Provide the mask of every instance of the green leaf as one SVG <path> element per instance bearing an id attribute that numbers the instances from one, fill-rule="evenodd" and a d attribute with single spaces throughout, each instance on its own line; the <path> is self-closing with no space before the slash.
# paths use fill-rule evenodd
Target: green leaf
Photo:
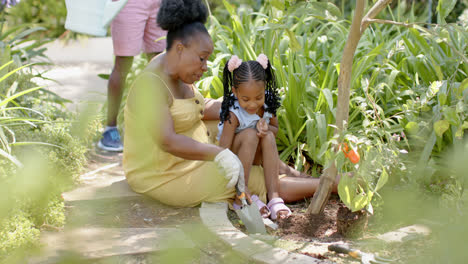
<path id="1" fill-rule="evenodd" d="M 443 114 L 446 120 L 452 125 L 456 126 L 460 125 L 460 120 L 457 113 L 456 114 L 456 109 L 455 109 L 451 107 L 447 107 L 443 109 Z"/>
<path id="2" fill-rule="evenodd" d="M 9 72 L 0 78 L 0 82 L 2 82 L 7 78 L 12 75 L 16 72 L 19 71 L 24 68 L 31 66 L 33 64 L 26 64 L 28 65 L 24 65 Z M 10 63 L 9 61 L 8 65 Z"/>
<path id="3" fill-rule="evenodd" d="M 338 193 L 340 197 L 341 200 L 349 207 L 350 207 L 351 203 L 354 199 L 356 191 L 356 183 L 354 178 L 352 178 L 346 174 L 343 174 L 343 175 L 340 179 L 338 186 Z"/>
<path id="4" fill-rule="evenodd" d="M 20 161 L 18 160 L 13 156 L 9 154 L 0 148 L 0 156 L 5 158 L 9 160 L 13 163 L 18 167 L 22 167 L 22 165 Z"/>
<path id="5" fill-rule="evenodd" d="M 285 4 L 284 0 L 271 0 L 271 5 L 280 10 L 284 10 L 285 8 Z"/>
<path id="6" fill-rule="evenodd" d="M 342 152 L 338 152 L 340 153 L 337 153 L 336 160 L 336 168 L 339 170 L 337 171 L 342 171 L 342 168 L 345 162 L 345 158 L 343 153 Z"/>
<path id="7" fill-rule="evenodd" d="M 286 31 L 289 37 L 290 42 L 289 40 L 290 47 L 292 50 L 297 52 L 298 51 L 302 50 L 302 48 L 297 39 L 294 33 L 288 29 L 286 29 Z"/>
<path id="8" fill-rule="evenodd" d="M 459 127 L 455 134 L 455 137 L 458 139 L 462 139 L 464 134 L 464 129 L 463 131 L 462 127 Z"/>
<path id="9" fill-rule="evenodd" d="M 357 195 L 356 195 L 351 203 L 351 207 L 350 208 L 353 212 L 358 211 L 362 209 L 369 203 L 367 194 L 361 193 Z"/>
<path id="10" fill-rule="evenodd" d="M 23 146 L 34 145 L 38 145 L 54 147 L 61 149 L 65 149 L 64 148 L 58 145 L 54 144 L 52 144 L 44 142 L 29 142 L 23 141 L 25 142 L 20 142 L 10 143 L 11 146 Z"/>
<path id="11" fill-rule="evenodd" d="M 235 10 L 232 4 L 231 5 L 228 1 L 224 0 L 223 1 L 223 3 L 226 9 L 229 13 L 229 14 L 233 15 L 236 14 Z"/>
<path id="12" fill-rule="evenodd" d="M 439 104 L 442 105 L 440 106 L 445 105 L 447 97 L 447 95 L 443 93 L 439 93 L 438 96 Z"/>
<path id="13" fill-rule="evenodd" d="M 327 2 L 310 2 L 307 9 L 304 9 L 304 11 L 307 11 L 309 16 L 312 16 L 317 18 L 326 20 L 331 21 L 337 21 L 338 18 L 343 16 L 342 15 L 340 9 L 335 5 L 333 3 Z"/>
<path id="14" fill-rule="evenodd" d="M 333 97 L 330 90 L 327 88 L 323 89 L 321 91 L 325 97 L 326 100 L 330 111 L 332 112 L 333 110 L 334 104 Z"/>
<path id="15" fill-rule="evenodd" d="M 317 114 L 316 117 L 317 126 L 319 137 L 320 143 L 323 144 L 327 141 L 327 125 L 326 118 L 324 114 Z"/>
<path id="16" fill-rule="evenodd" d="M 435 144 L 437 140 L 437 137 L 435 133 L 436 132 L 432 133 L 425 145 L 422 153 L 421 153 L 419 161 L 420 163 L 424 163 L 428 161 L 433 149 Z"/>
<path id="17" fill-rule="evenodd" d="M 464 89 L 465 91 L 468 87 L 468 78 L 464 79 L 460 85 L 457 90 L 457 94 L 458 98 L 461 98 L 463 95 Z"/>
<path id="18" fill-rule="evenodd" d="M 463 125 L 462 126 L 463 129 L 468 129 L 468 121 L 464 121 Z"/>
<path id="19" fill-rule="evenodd" d="M 455 6 L 457 2 L 457 0 L 439 0 L 437 8 L 438 16 L 438 24 L 446 24 L 445 19 L 451 12 Z"/>
<path id="20" fill-rule="evenodd" d="M 439 91 L 443 84 L 441 81 L 435 81 L 433 82 L 432 82 L 429 88 L 429 96 L 432 97 L 436 95 Z"/>
<path id="21" fill-rule="evenodd" d="M 374 192 L 376 192 L 382 188 L 386 183 L 388 180 L 388 175 L 384 167 L 383 170 L 380 176 L 376 186 L 374 190 Z"/>
<path id="22" fill-rule="evenodd" d="M 100 78 L 105 80 L 109 80 L 110 76 L 110 74 L 98 74 L 98 78 L 99 76 Z"/>
<path id="23" fill-rule="evenodd" d="M 44 31 L 47 29 L 43 27 L 36 27 L 24 31 L 14 37 L 10 42 L 10 44 L 19 39 L 22 39 L 27 36 L 35 32 L 40 31 Z"/>
<path id="24" fill-rule="evenodd" d="M 409 121 L 405 127 L 405 130 L 410 134 L 414 134 L 418 133 L 419 129 L 419 125 L 415 122 L 411 121 L 410 123 Z"/>
<path id="25" fill-rule="evenodd" d="M 444 120 L 440 120 L 434 123 L 434 129 L 437 136 L 442 137 L 443 134 L 449 129 L 450 125 L 450 123 L 448 121 Z"/>
<path id="26" fill-rule="evenodd" d="M 16 98 L 28 93 L 41 89 L 43 87 L 35 87 L 15 94 L 7 98 L 2 101 L 0 101 L 0 107 L 4 106 L 5 105 L 9 102 L 15 99 Z"/>

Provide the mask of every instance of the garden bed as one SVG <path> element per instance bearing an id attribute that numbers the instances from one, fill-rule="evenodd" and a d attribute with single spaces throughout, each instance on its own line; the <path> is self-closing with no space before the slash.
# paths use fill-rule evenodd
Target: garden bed
<path id="1" fill-rule="evenodd" d="M 308 199 L 303 201 L 288 205 L 293 214 L 287 219 L 277 222 L 278 226 L 278 230 L 267 229 L 268 234 L 275 238 L 274 246 L 283 248 L 289 251 L 300 253 L 321 259 L 330 259 L 337 263 L 336 257 L 331 253 L 326 252 L 327 244 L 349 242 L 345 237 L 338 232 L 336 217 L 339 209 L 342 205 L 337 195 L 332 195 L 326 205 L 322 214 L 316 215 L 310 218 L 305 214 L 309 203 Z M 229 210 L 228 215 L 233 225 L 242 231 L 246 232 L 245 228 L 237 216 L 235 212 Z M 317 250 L 304 250 L 304 248 L 313 243 Z"/>
<path id="2" fill-rule="evenodd" d="M 380 233 L 395 230 L 402 225 L 396 223 L 383 227 L 379 226 L 378 229 L 375 219 L 371 219 L 369 226 L 358 236 L 343 235 L 340 231 L 339 227 L 342 223 L 337 223 L 337 216 L 342 214 L 340 209 L 345 205 L 339 200 L 338 195 L 332 194 L 324 209 L 323 213 L 317 215 L 307 216 L 306 213 L 310 200 L 306 200 L 288 205 L 293 214 L 287 219 L 276 223 L 279 225 L 277 230 L 267 228 L 268 235 L 274 237 L 274 241 L 264 241 L 273 245 L 287 250 L 291 252 L 300 253 L 320 259 L 325 259 L 337 263 L 360 263 L 360 261 L 344 254 L 339 254 L 328 251 L 328 245 L 336 243 L 341 244 L 345 243 L 351 247 L 366 252 L 371 252 L 383 257 L 392 258 L 398 263 L 402 263 L 403 259 L 417 259 L 417 256 L 421 256 L 426 248 L 425 245 L 433 243 L 433 239 L 426 237 L 412 238 L 401 242 L 391 243 L 376 239 L 377 229 Z M 246 232 L 245 228 L 240 221 L 235 212 L 229 210 L 228 215 L 233 225 L 242 231 Z"/>

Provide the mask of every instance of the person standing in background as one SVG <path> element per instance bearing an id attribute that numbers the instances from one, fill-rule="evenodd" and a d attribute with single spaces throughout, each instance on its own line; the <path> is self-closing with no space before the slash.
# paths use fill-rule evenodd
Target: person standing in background
<path id="1" fill-rule="evenodd" d="M 101 139 L 98 143 L 98 147 L 103 150 L 119 152 L 123 151 L 123 146 L 119 132 L 117 128 L 117 118 L 119 111 L 127 76 L 131 68 L 134 56 L 139 55 L 142 51 L 146 54 L 148 61 L 158 54 L 164 51 L 166 47 L 166 41 L 155 41 L 168 33 L 161 29 L 156 22 L 157 13 L 161 4 L 161 0 L 129 0 L 125 6 L 111 23 L 111 33 L 115 58 L 114 66 L 108 82 L 108 90 L 107 125 L 104 131 Z"/>

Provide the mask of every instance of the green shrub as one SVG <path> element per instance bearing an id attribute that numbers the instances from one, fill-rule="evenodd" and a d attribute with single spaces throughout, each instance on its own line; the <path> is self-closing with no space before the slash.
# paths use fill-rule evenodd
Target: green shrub
<path id="1" fill-rule="evenodd" d="M 32 26 L 37 26 L 44 27 L 46 31 L 35 33 L 39 37 L 58 38 L 66 31 L 64 27 L 67 13 L 65 2 L 64 0 L 21 0 L 19 4 L 9 9 L 10 16 L 8 17 L 8 21 L 13 25 L 19 25 L 26 24 Z"/>
<path id="2" fill-rule="evenodd" d="M 4 258 L 9 254 L 14 251 L 20 249 L 25 249 L 30 248 L 38 242 L 39 236 L 40 231 L 35 227 L 30 215 L 21 210 L 17 209 L 10 213 L 11 217 L 0 222 L 0 260 Z"/>
<path id="3" fill-rule="evenodd" d="M 30 28 L 30 25 L 22 24 L 16 27 L 11 26 L 11 21 L 23 18 L 13 17 L 7 13 L 1 13 L 9 17 L 0 38 L 0 116 L 0 188 L 3 198 L 0 202 L 0 260 L 21 255 L 37 243 L 41 227 L 62 227 L 65 221 L 64 204 L 60 197 L 61 192 L 72 187 L 86 164 L 86 152 L 91 143 L 91 137 L 95 136 L 99 123 L 92 117 L 81 120 L 65 108 L 66 100 L 46 89 L 37 86 L 32 79 L 41 78 L 41 74 L 35 72 L 36 64 L 26 64 L 32 61 L 40 61 L 45 51 L 44 45 L 48 40 L 39 34 L 44 28 Z M 34 7 L 44 4 L 39 1 L 22 1 L 20 5 L 8 10 L 8 12 L 38 12 Z M 59 8 L 63 1 L 49 2 L 50 8 Z M 38 19 L 39 24 L 47 22 Z M 30 7 L 26 6 L 28 2 L 32 3 Z"/>
<path id="4" fill-rule="evenodd" d="M 337 98 L 337 85 L 341 58 L 350 23 L 342 13 L 347 7 L 316 1 L 264 1 L 258 13 L 252 12 L 252 6 L 245 6 L 223 0 L 224 8 L 215 9 L 215 17 L 210 17 L 209 30 L 215 44 L 215 49 L 208 73 L 197 85 L 205 96 L 216 98 L 222 95 L 221 69 L 233 53 L 244 60 L 255 59 L 257 54 L 264 53 L 269 57 L 274 67 L 282 98 L 282 107 L 278 110 L 279 128 L 277 141 L 281 159 L 293 165 L 300 170 L 309 170 L 312 175 L 320 174 L 335 156 L 341 172 L 352 172 L 356 175 L 347 187 L 354 186 L 348 204 L 355 198 L 360 200 L 353 208 L 358 209 L 366 205 L 374 195 L 378 185 L 387 182 L 406 184 L 413 175 L 406 167 L 413 167 L 409 155 L 417 155 L 422 162 L 419 167 L 430 168 L 431 174 L 425 174 L 425 181 L 418 181 L 419 187 L 434 186 L 443 186 L 444 192 L 456 196 L 459 184 L 444 173 L 437 173 L 438 157 L 459 141 L 468 125 L 466 103 L 468 67 L 467 59 L 468 41 L 465 28 L 452 24 L 443 24 L 429 28 L 416 25 L 412 28 L 375 24 L 365 31 L 355 53 L 351 83 L 350 114 L 346 132 L 338 138 L 333 136 Z M 388 8 L 378 17 L 405 22 L 426 22 L 424 15 L 428 10 L 421 4 L 407 5 L 407 1 L 398 1 L 394 9 Z M 350 164 L 341 153 L 335 154 L 334 146 L 340 144 L 344 139 L 360 150 L 361 162 L 357 165 Z M 443 9 L 443 13 L 438 14 L 442 21 L 450 13 L 450 9 Z"/>

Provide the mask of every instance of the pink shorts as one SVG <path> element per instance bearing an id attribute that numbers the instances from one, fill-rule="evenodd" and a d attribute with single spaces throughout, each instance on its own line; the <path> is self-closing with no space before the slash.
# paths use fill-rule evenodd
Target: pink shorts
<path id="1" fill-rule="evenodd" d="M 156 23 L 156 19 L 157 13 L 161 4 L 161 0 L 128 0 L 127 4 L 124 7 L 111 23 L 111 34 L 113 42 L 114 54 L 117 56 L 135 56 L 141 53 L 141 51 L 146 53 L 163 52 L 166 46 L 166 41 L 165 39 L 155 42 L 159 38 L 166 35 L 166 31 L 162 30 Z"/>

